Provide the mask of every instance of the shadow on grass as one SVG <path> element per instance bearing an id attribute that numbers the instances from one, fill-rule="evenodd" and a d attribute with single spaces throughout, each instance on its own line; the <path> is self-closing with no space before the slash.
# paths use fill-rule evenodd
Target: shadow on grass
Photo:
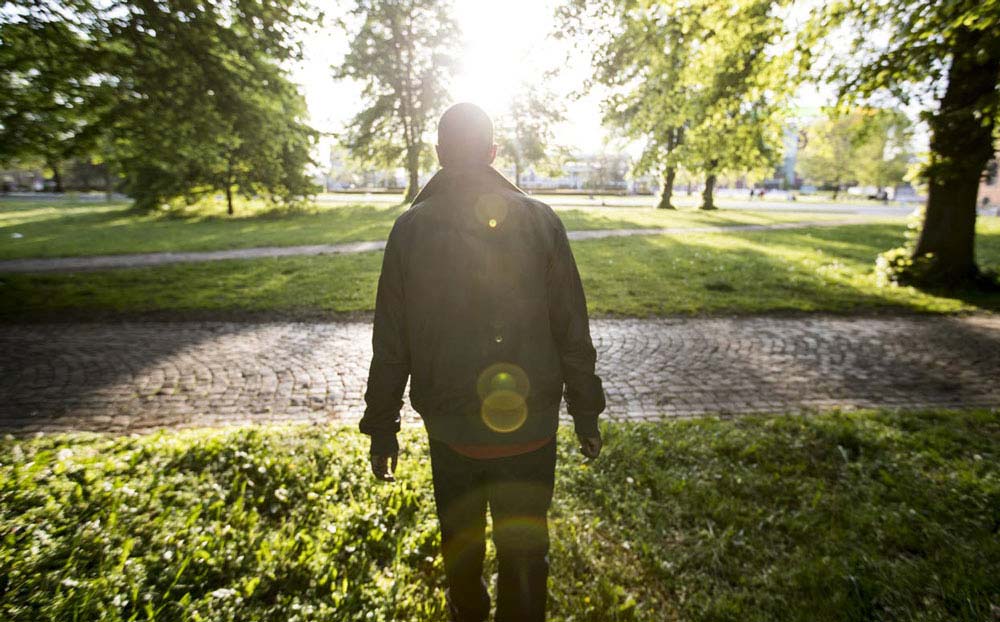
<path id="1" fill-rule="evenodd" d="M 994 294 L 952 295 L 930 294 L 908 288 L 878 287 L 874 275 L 874 260 L 877 253 L 902 243 L 904 228 L 890 223 L 792 231 L 745 232 L 624 238 L 578 243 L 574 247 L 593 312 L 616 315 L 650 315 L 715 313 L 830 312 L 947 312 L 981 310 L 1000 310 L 1000 296 Z M 1000 246 L 1000 236 L 983 236 L 981 246 Z"/>
<path id="2" fill-rule="evenodd" d="M 218 250 L 259 246 L 288 246 L 304 244 L 324 244 L 384 238 L 404 206 L 346 205 L 310 208 L 292 212 L 258 209 L 230 217 L 209 212 L 191 212 L 187 214 L 137 213 L 126 205 L 108 206 L 88 208 L 37 207 L 33 210 L 24 210 L 0 221 L 0 258 L 75 256 L 83 255 Z"/>

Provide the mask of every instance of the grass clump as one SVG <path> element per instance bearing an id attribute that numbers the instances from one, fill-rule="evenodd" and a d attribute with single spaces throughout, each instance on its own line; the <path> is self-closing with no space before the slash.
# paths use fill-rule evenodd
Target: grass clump
<path id="1" fill-rule="evenodd" d="M 552 547 L 551 619 L 569 621 L 638 620 L 983 620 L 1000 604 L 1000 466 L 1000 412 L 933 412 L 904 414 L 883 412 L 770 418 L 702 419 L 662 424 L 605 425 L 606 450 L 597 463 L 583 463 L 568 430 L 561 431 L 556 500 L 551 516 Z M 135 438 L 76 434 L 0 441 L 0 618 L 7 620 L 444 620 L 443 581 L 424 433 L 405 430 L 397 484 L 377 485 L 367 473 L 367 439 L 348 428 L 296 426 L 167 432 Z M 487 567 L 496 571 L 491 549 Z"/>

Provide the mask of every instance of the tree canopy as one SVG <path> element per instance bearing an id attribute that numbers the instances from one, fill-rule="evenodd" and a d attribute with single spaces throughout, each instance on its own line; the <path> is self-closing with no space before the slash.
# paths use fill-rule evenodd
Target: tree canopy
<path id="1" fill-rule="evenodd" d="M 854 182 L 874 186 L 879 190 L 901 183 L 906 175 L 911 155 L 910 144 L 912 124 L 905 114 L 891 109 L 856 109 L 847 113 L 837 114 L 816 120 L 805 131 L 806 142 L 799 154 L 800 170 L 807 180 L 834 187 L 834 196 L 847 185 Z"/>
<path id="2" fill-rule="evenodd" d="M 334 78 L 356 80 L 362 84 L 362 107 L 349 124 L 341 141 L 353 156 L 367 163 L 379 166 L 404 165 L 409 176 L 405 200 L 410 201 L 418 194 L 420 165 L 433 157 L 426 134 L 449 100 L 447 86 L 451 75 L 458 66 L 457 51 L 459 32 L 450 3 L 433 0 L 357 0 L 347 18 L 341 21 L 341 27 L 350 37 L 349 50 L 342 62 L 334 68 Z"/>
<path id="3" fill-rule="evenodd" d="M 513 164 L 515 171 L 515 184 L 521 185 L 521 176 L 525 168 L 545 161 L 553 155 L 553 126 L 565 120 L 561 106 L 555 102 L 559 100 L 540 85 L 524 84 L 512 99 L 506 112 L 496 120 L 496 134 L 501 157 Z"/>
<path id="4" fill-rule="evenodd" d="M 193 4 L 182 0 L 130 1 L 113 5 L 85 0 L 67 3 L 44 0 L 16 2 L 0 23 L 0 38 L 17 40 L 17 53 L 4 46 L 2 99 L 4 134 L 35 138 L 16 141 L 18 155 L 30 153 L 56 162 L 98 145 L 104 158 L 123 174 L 124 187 L 143 209 L 177 197 L 194 198 L 206 192 L 225 191 L 232 212 L 232 193 L 263 194 L 270 199 L 291 200 L 312 190 L 305 173 L 315 133 L 306 123 L 305 101 L 287 75 L 287 64 L 301 56 L 297 35 L 317 18 L 304 0 L 217 0 Z M 37 84 L 45 84 L 33 102 L 22 93 Z"/>
<path id="5" fill-rule="evenodd" d="M 734 3 L 715 0 L 641 2 L 637 0 L 603 0 L 599 3 L 571 0 L 561 9 L 561 17 L 571 35 L 584 38 L 589 46 L 596 46 L 594 80 L 612 89 L 605 103 L 605 121 L 618 128 L 628 138 L 643 141 L 644 150 L 636 169 L 640 171 L 659 169 L 664 172 L 664 193 L 659 206 L 670 207 L 670 195 L 678 167 L 702 173 L 706 179 L 705 208 L 712 209 L 712 187 L 717 174 L 771 169 L 781 146 L 781 116 L 792 85 L 787 76 L 792 50 L 785 43 L 788 34 L 783 27 L 782 2 L 767 0 L 743 0 Z"/>

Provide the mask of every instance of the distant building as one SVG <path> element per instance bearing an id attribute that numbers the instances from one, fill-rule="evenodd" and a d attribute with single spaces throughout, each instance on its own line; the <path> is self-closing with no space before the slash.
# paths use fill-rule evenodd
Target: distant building
<path id="1" fill-rule="evenodd" d="M 1000 151 L 996 156 L 988 165 L 984 177 L 981 179 L 978 194 L 978 202 L 981 207 L 996 208 L 1000 209 L 1000 174 L 998 174 L 998 162 L 1000 162 Z"/>

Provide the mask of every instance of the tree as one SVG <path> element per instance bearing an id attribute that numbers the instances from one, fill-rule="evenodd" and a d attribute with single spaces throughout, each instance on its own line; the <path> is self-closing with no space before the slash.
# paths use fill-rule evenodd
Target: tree
<path id="1" fill-rule="evenodd" d="M 846 184 L 855 178 L 855 169 L 854 162 L 858 137 L 859 114 L 841 115 L 816 121 L 806 130 L 806 143 L 800 153 L 799 162 L 803 175 L 808 179 L 834 186 L 834 200 Z"/>
<path id="2" fill-rule="evenodd" d="M 859 183 L 876 187 L 878 194 L 882 194 L 883 189 L 902 183 L 907 173 L 911 156 L 910 145 L 912 134 L 912 124 L 906 115 L 898 111 L 884 109 L 864 110 L 864 121 L 859 128 L 858 143 L 854 159 L 854 174 Z"/>
<path id="3" fill-rule="evenodd" d="M 497 125 L 497 136 L 502 156 L 513 164 L 515 171 L 515 183 L 520 187 L 522 171 L 527 167 L 547 160 L 551 156 L 552 127 L 564 120 L 561 106 L 553 103 L 558 99 L 540 87 L 527 85 L 522 86 L 509 105 L 507 112 L 500 116 Z"/>
<path id="4" fill-rule="evenodd" d="M 215 0 L 193 4 L 184 0 L 105 2 L 39 0 L 23 1 L 5 15 L 4 37 L 18 37 L 14 52 L 4 45 L 2 70 L 5 78 L 0 109 L 5 112 L 3 131 L 36 138 L 14 141 L 20 151 L 56 161 L 95 148 L 100 161 L 124 176 L 124 186 L 141 210 L 155 207 L 167 200 L 219 191 L 225 192 L 231 214 L 233 192 L 249 195 L 264 193 L 271 200 L 291 200 L 312 190 L 304 171 L 315 132 L 305 124 L 305 102 L 287 76 L 286 65 L 302 56 L 297 34 L 315 19 L 305 0 Z M 18 96 L 20 85 L 37 85 L 35 98 Z"/>
<path id="5" fill-rule="evenodd" d="M 11 11 L 0 14 L 0 164 L 40 162 L 51 171 L 57 192 L 63 192 L 63 165 L 70 158 L 86 154 L 96 139 L 99 113 L 107 104 L 107 89 L 89 80 L 92 74 L 93 46 L 80 34 L 76 25 L 67 20 L 56 20 L 52 7 L 43 3 L 31 10 Z"/>
<path id="6" fill-rule="evenodd" d="M 419 173 L 422 165 L 431 155 L 426 136 L 431 124 L 448 102 L 447 84 L 449 75 L 457 68 L 457 45 L 459 32 L 450 3 L 433 0 L 357 0 L 348 20 L 341 24 L 351 39 L 348 52 L 340 65 L 334 68 L 334 78 L 357 80 L 363 84 L 363 108 L 351 121 L 342 142 L 356 159 L 378 166 L 390 166 L 401 162 L 407 171 L 408 183 L 404 201 L 412 201 L 419 189 Z"/>
<path id="7" fill-rule="evenodd" d="M 831 117 L 817 120 L 806 131 L 806 143 L 800 153 L 799 161 L 803 175 L 813 181 L 834 186 L 834 199 L 850 181 L 875 186 L 880 193 L 885 188 L 902 182 L 907 172 L 911 153 L 909 149 L 911 123 L 904 113 L 886 109 L 856 109 L 847 112 L 835 113 Z"/>
<path id="8" fill-rule="evenodd" d="M 853 33 L 852 56 L 832 55 L 832 62 L 819 64 L 819 77 L 839 83 L 841 103 L 875 100 L 888 96 L 907 103 L 921 103 L 931 133 L 929 162 L 927 167 L 928 199 L 919 236 L 908 261 L 900 263 L 899 280 L 921 284 L 954 286 L 979 279 L 979 270 L 975 260 L 976 200 L 979 180 L 994 151 L 994 132 L 1000 107 L 1000 27 L 1000 4 L 994 0 L 955 0 L 947 3 L 936 0 L 841 0 L 817 9 L 810 28 L 803 34 L 803 48 L 815 48 L 817 40 L 825 35 L 843 39 L 845 32 Z"/>
<path id="9" fill-rule="evenodd" d="M 772 0 L 742 0 L 737 3 L 715 0 L 641 2 L 637 0 L 604 0 L 598 3 L 570 0 L 560 13 L 569 33 L 596 39 L 595 80 L 614 90 L 605 103 L 605 120 L 621 130 L 626 137 L 643 140 L 644 150 L 636 171 L 662 170 L 664 185 L 659 207 L 669 208 L 678 167 L 700 172 L 706 176 L 705 209 L 714 209 L 713 194 L 715 180 L 719 173 L 771 169 L 781 143 L 781 113 L 794 81 L 787 79 L 790 52 L 780 50 L 786 35 L 779 9 L 784 2 Z"/>
<path id="10" fill-rule="evenodd" d="M 689 73 L 696 93 L 693 109 L 697 111 L 687 130 L 681 157 L 687 168 L 705 175 L 705 187 L 701 209 L 715 209 L 713 192 L 716 180 L 721 173 L 731 173 L 772 171 L 782 149 L 782 130 L 787 101 L 795 81 L 789 74 L 792 50 L 780 51 L 787 34 L 780 10 L 782 3 L 769 0 L 743 0 L 737 3 L 710 2 L 701 18 L 707 31 L 692 62 Z"/>
<path id="11" fill-rule="evenodd" d="M 678 166 L 677 151 L 683 141 L 685 127 L 693 113 L 690 99 L 692 92 L 684 78 L 689 59 L 697 43 L 698 6 L 686 3 L 661 3 L 650 6 L 631 0 L 606 0 L 600 1 L 570 0 L 558 10 L 565 30 L 589 50 L 593 50 L 594 80 L 612 89 L 603 106 L 604 123 L 618 129 L 626 138 L 643 141 L 643 151 L 635 166 L 637 175 L 660 169 L 664 183 L 658 208 L 673 209 L 671 199 Z"/>
<path id="12" fill-rule="evenodd" d="M 112 13 L 105 15 L 105 33 L 109 46 L 107 65 L 115 72 L 118 98 L 109 130 L 114 138 L 115 156 L 125 174 L 126 186 L 140 208 L 151 208 L 170 198 L 185 197 L 190 201 L 205 193 L 221 191 L 226 195 L 228 213 L 233 214 L 233 194 L 266 196 L 270 200 L 292 201 L 313 190 L 305 171 L 317 133 L 305 123 L 306 109 L 303 98 L 287 75 L 286 64 L 302 57 L 296 34 L 315 19 L 301 0 L 220 0 L 191 7 L 177 0 L 161 5 L 135 2 L 127 14 Z"/>

